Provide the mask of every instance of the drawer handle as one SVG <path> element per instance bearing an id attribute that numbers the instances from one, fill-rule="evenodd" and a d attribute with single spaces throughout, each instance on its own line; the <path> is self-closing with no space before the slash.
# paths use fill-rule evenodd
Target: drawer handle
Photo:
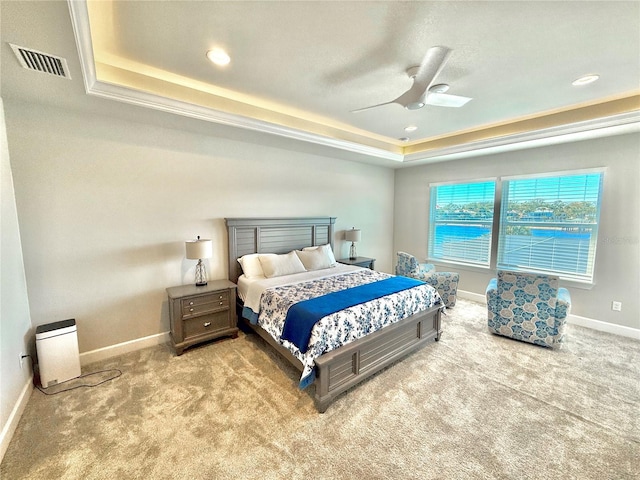
<path id="1" fill-rule="evenodd" d="M 202 325 L 205 327 L 209 327 L 211 324 L 211 322 L 206 322 Z"/>
<path id="2" fill-rule="evenodd" d="M 188 311 L 192 312 L 195 310 L 192 308 Z"/>
<path id="3" fill-rule="evenodd" d="M 189 302 L 189 305 L 192 306 L 193 305 L 193 301 Z"/>
<path id="4" fill-rule="evenodd" d="M 223 302 L 221 300 L 220 305 L 223 305 Z"/>
<path id="5" fill-rule="evenodd" d="M 221 295 L 218 297 L 221 299 L 224 297 Z"/>

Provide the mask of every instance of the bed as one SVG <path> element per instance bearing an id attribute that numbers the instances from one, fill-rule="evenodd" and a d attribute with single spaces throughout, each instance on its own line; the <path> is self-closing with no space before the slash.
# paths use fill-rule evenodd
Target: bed
<path id="1" fill-rule="evenodd" d="M 328 245 L 333 249 L 335 217 L 308 217 L 302 218 L 227 218 L 229 280 L 239 284 L 237 302 L 240 326 L 257 334 L 301 372 L 300 388 L 315 384 L 315 402 L 318 412 L 324 412 L 337 396 L 411 352 L 440 338 L 442 305 L 437 292 L 426 284 L 394 286 L 401 290 L 347 308 L 322 318 L 323 322 L 336 318 L 347 318 L 351 315 L 362 315 L 362 308 L 376 305 L 375 310 L 386 308 L 383 321 L 364 336 L 332 342 L 330 351 L 323 351 L 317 340 L 327 335 L 313 329 L 307 352 L 302 352 L 304 342 L 297 347 L 294 339 L 283 340 L 274 335 L 272 324 L 266 323 L 271 312 L 277 322 L 282 323 L 287 312 L 273 313 L 275 304 L 300 305 L 308 296 L 307 290 L 311 288 L 334 288 L 338 297 L 342 287 L 332 285 L 341 284 L 353 287 L 346 296 L 353 297 L 352 292 L 375 288 L 386 283 L 390 285 L 412 280 L 351 266 L 337 264 L 332 268 L 306 272 L 296 271 L 292 275 L 258 277 L 256 282 L 248 282 L 238 259 L 244 259 L 245 269 L 250 268 L 247 260 L 260 253 L 265 267 L 263 254 L 270 254 L 280 260 L 294 252 L 320 250 Z M 308 298 L 312 302 L 324 308 L 324 303 Z M 392 305 L 403 305 L 402 309 Z"/>

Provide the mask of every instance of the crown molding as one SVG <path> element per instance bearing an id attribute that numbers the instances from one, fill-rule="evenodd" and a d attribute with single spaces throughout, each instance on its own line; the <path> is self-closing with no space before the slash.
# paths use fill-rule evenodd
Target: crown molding
<path id="1" fill-rule="evenodd" d="M 90 25 L 87 7 L 85 0 L 68 0 L 68 4 L 75 41 L 78 52 L 80 64 L 86 92 L 89 93 L 97 77 L 93 52 L 93 48 L 90 30 Z"/>
<path id="2" fill-rule="evenodd" d="M 437 149 L 427 152 L 418 152 L 404 156 L 403 166 L 413 166 L 418 164 L 431 163 L 452 160 L 474 156 L 493 154 L 530 148 L 534 148 L 571 142 L 598 138 L 629 133 L 640 132 L 640 111 L 633 111 L 606 117 L 504 136 Z"/>

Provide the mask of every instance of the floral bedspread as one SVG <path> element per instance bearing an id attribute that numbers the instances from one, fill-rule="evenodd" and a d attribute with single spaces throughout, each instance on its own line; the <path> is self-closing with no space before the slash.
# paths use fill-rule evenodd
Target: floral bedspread
<path id="1" fill-rule="evenodd" d="M 267 289 L 261 296 L 258 324 L 300 360 L 304 367 L 300 382 L 300 388 L 304 388 L 313 383 L 315 376 L 315 359 L 321 355 L 414 314 L 442 303 L 439 295 L 435 289 L 427 284 L 418 286 L 342 310 L 324 317 L 315 325 L 312 331 L 307 351 L 304 355 L 294 344 L 281 338 L 288 308 L 295 303 L 325 294 L 388 278 L 392 275 L 366 269 L 350 273 Z"/>

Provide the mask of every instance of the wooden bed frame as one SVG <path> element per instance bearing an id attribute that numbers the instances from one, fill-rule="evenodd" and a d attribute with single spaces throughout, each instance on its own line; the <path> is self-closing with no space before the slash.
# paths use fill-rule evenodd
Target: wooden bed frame
<path id="1" fill-rule="evenodd" d="M 323 413 L 334 399 L 348 389 L 413 351 L 433 341 L 438 341 L 441 333 L 441 307 L 435 307 L 413 315 L 362 338 L 320 356 L 316 361 L 315 400 L 318 411 Z M 329 244 L 333 247 L 335 217 L 315 217 L 311 218 L 227 218 L 229 261 L 229 280 L 236 282 L 242 271 L 237 259 L 244 255 L 254 253 L 287 253 L 292 250 L 315 245 Z M 242 318 L 242 301 L 237 298 L 239 321 L 261 337 L 298 369 L 302 372 L 303 366 L 289 351 L 275 341 L 266 331 Z"/>

